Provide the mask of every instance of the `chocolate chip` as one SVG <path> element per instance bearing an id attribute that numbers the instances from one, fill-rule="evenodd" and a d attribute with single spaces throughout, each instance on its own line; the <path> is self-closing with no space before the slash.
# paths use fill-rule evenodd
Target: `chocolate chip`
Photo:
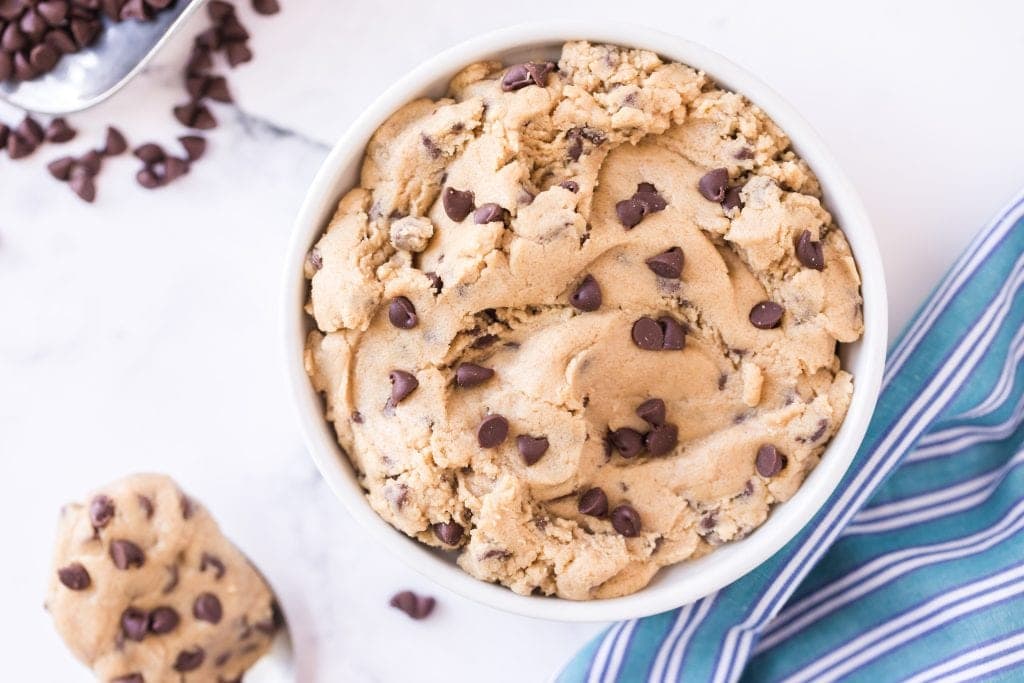
<path id="1" fill-rule="evenodd" d="M 641 317 L 633 324 L 631 333 L 632 339 L 635 345 L 642 349 L 650 351 L 662 349 L 664 342 L 664 332 L 661 326 L 654 320 L 648 317 Z"/>
<path id="2" fill-rule="evenodd" d="M 167 156 L 161 146 L 154 143 L 146 143 L 136 148 L 132 153 L 147 165 L 152 165 L 164 161 Z"/>
<path id="3" fill-rule="evenodd" d="M 127 150 L 128 146 L 127 142 L 123 134 L 116 128 L 109 126 L 107 128 L 105 142 L 102 153 L 105 156 L 116 156 L 122 154 Z"/>
<path id="4" fill-rule="evenodd" d="M 509 68 L 501 79 L 501 89 L 506 92 L 515 91 L 530 85 L 545 87 L 547 75 L 557 68 L 552 61 L 539 63 L 531 62 L 515 65 Z"/>
<path id="5" fill-rule="evenodd" d="M 196 619 L 216 624 L 221 620 L 223 613 L 221 602 L 217 596 L 212 593 L 206 592 L 199 595 L 194 602 L 193 607 L 193 615 Z"/>
<path id="6" fill-rule="evenodd" d="M 763 477 L 767 478 L 777 476 L 786 465 L 786 458 L 773 444 L 764 444 L 759 447 L 756 455 L 755 464 L 757 472 Z"/>
<path id="7" fill-rule="evenodd" d="M 700 194 L 709 201 L 720 202 L 724 201 L 729 179 L 729 175 L 726 168 L 717 168 L 708 172 L 699 180 L 698 187 Z"/>
<path id="8" fill-rule="evenodd" d="M 637 511 L 631 506 L 627 504 L 623 504 L 618 506 L 611 511 L 611 519 L 612 525 L 622 536 L 629 537 L 635 537 L 639 535 L 641 528 L 641 520 Z"/>
<path id="9" fill-rule="evenodd" d="M 177 565 L 170 565 L 165 567 L 169 575 L 168 580 L 162 588 L 162 594 L 169 594 L 176 588 L 179 582 L 179 570 Z"/>
<path id="10" fill-rule="evenodd" d="M 112 500 L 108 497 L 104 495 L 98 495 L 92 499 L 89 509 L 90 520 L 94 528 L 98 529 L 106 527 L 113 518 L 115 513 L 115 506 Z"/>
<path id="11" fill-rule="evenodd" d="M 102 23 L 98 20 L 77 18 L 71 20 L 70 24 L 72 36 L 79 47 L 82 48 L 89 46 L 97 39 L 102 28 Z"/>
<path id="12" fill-rule="evenodd" d="M 51 162 L 47 165 L 47 169 L 53 177 L 59 180 L 64 181 L 68 180 L 70 173 L 75 161 L 72 157 L 62 157 Z"/>
<path id="13" fill-rule="evenodd" d="M 399 296 L 392 299 L 389 305 L 388 314 L 389 321 L 394 327 L 402 329 L 412 329 L 417 325 L 418 319 L 414 305 L 407 297 Z"/>
<path id="14" fill-rule="evenodd" d="M 432 530 L 436 537 L 443 543 L 450 546 L 454 546 L 458 544 L 462 537 L 465 529 L 455 521 L 450 522 L 436 523 L 432 525 Z"/>
<path id="15" fill-rule="evenodd" d="M 67 122 L 64 118 L 55 118 L 49 123 L 45 132 L 45 137 L 47 141 L 54 143 L 64 143 L 73 139 L 77 133 Z"/>
<path id="16" fill-rule="evenodd" d="M 91 578 L 88 572 L 82 564 L 75 562 L 58 569 L 58 579 L 63 585 L 71 590 L 78 591 L 88 588 L 91 584 Z"/>
<path id="17" fill-rule="evenodd" d="M 441 293 L 443 286 L 443 281 L 437 273 L 433 272 L 425 272 L 425 276 L 430 280 L 432 289 L 434 290 L 435 296 Z"/>
<path id="18" fill-rule="evenodd" d="M 144 168 L 136 173 L 136 179 L 139 185 L 147 189 L 154 189 L 161 186 L 161 180 L 150 168 Z"/>
<path id="19" fill-rule="evenodd" d="M 487 224 L 493 222 L 507 222 L 508 218 L 508 212 L 499 205 L 495 203 L 486 203 L 475 210 L 473 216 L 475 224 Z"/>
<path id="20" fill-rule="evenodd" d="M 185 494 L 181 494 L 179 501 L 182 517 L 183 519 L 188 520 L 194 515 L 195 510 L 195 506 L 191 498 Z"/>
<path id="21" fill-rule="evenodd" d="M 32 154 L 36 148 L 32 143 L 26 140 L 20 135 L 12 131 L 8 137 L 7 146 L 8 156 L 13 160 L 24 158 Z"/>
<path id="22" fill-rule="evenodd" d="M 673 247 L 653 257 L 648 258 L 645 262 L 649 269 L 659 276 L 666 278 L 678 279 L 681 277 L 684 260 L 684 255 L 680 247 Z"/>
<path id="23" fill-rule="evenodd" d="M 0 121 L 0 148 L 6 147 L 10 133 L 10 129 L 8 125 L 7 125 Z M 0 76 L 0 81 L 5 80 Z M 0 56 L 5 53 L 0 52 Z"/>
<path id="24" fill-rule="evenodd" d="M 418 381 L 416 377 L 408 372 L 400 370 L 394 370 L 389 373 L 389 378 L 392 385 L 391 396 L 391 401 L 392 405 L 396 405 L 410 395 L 418 386 Z"/>
<path id="25" fill-rule="evenodd" d="M 55 0 L 45 0 L 35 5 L 36 12 L 52 26 L 57 26 L 64 23 L 68 14 L 69 7 L 67 1 Z"/>
<path id="26" fill-rule="evenodd" d="M 142 674 L 136 672 L 124 675 L 111 680 L 111 683 L 145 683 Z"/>
<path id="27" fill-rule="evenodd" d="M 24 48 L 28 43 L 27 38 L 15 22 L 13 22 L 5 27 L 0 35 L 0 48 L 7 52 L 16 52 Z"/>
<path id="28" fill-rule="evenodd" d="M 740 194 L 743 186 L 732 186 L 727 191 L 724 198 L 721 203 L 722 207 L 727 210 L 731 210 L 737 208 L 743 208 L 743 203 Z"/>
<path id="29" fill-rule="evenodd" d="M 180 618 L 178 612 L 174 609 L 168 606 L 160 606 L 151 611 L 149 616 L 148 629 L 151 633 L 159 635 L 165 634 L 174 630 L 180 622 Z"/>
<path id="30" fill-rule="evenodd" d="M 123 539 L 119 539 L 111 542 L 109 550 L 109 554 L 115 566 L 120 570 L 126 570 L 135 567 L 141 567 L 145 561 L 145 555 L 141 548 L 133 542 Z"/>
<path id="31" fill-rule="evenodd" d="M 527 466 L 531 466 L 540 460 L 549 448 L 549 440 L 545 437 L 535 437 L 527 435 L 519 435 L 516 440 L 518 451 Z"/>
<path id="32" fill-rule="evenodd" d="M 197 161 L 204 155 L 206 148 L 206 140 L 199 136 L 190 135 L 179 137 L 178 139 L 186 153 L 187 159 L 191 162 Z"/>
<path id="33" fill-rule="evenodd" d="M 579 187 L 578 183 L 572 180 L 566 180 L 559 183 L 559 186 L 573 193 L 577 193 L 579 191 Z"/>
<path id="34" fill-rule="evenodd" d="M 14 68 L 12 59 L 8 53 L 0 51 L 0 82 L 10 79 L 14 71 Z"/>
<path id="35" fill-rule="evenodd" d="M 471 344 L 471 348 L 478 349 L 483 349 L 489 347 L 499 340 L 498 336 L 493 334 L 484 334 L 479 337 Z"/>
<path id="36" fill-rule="evenodd" d="M 191 650 L 183 650 L 178 653 L 173 666 L 174 670 L 181 673 L 192 671 L 200 667 L 205 659 L 205 652 L 202 648 L 198 646 Z"/>
<path id="37" fill-rule="evenodd" d="M 637 185 L 637 190 L 631 198 L 616 203 L 616 212 L 620 221 L 626 229 L 631 229 L 641 222 L 644 217 L 652 213 L 660 212 L 667 207 L 667 203 L 652 183 L 643 182 Z"/>
<path id="38" fill-rule="evenodd" d="M 675 448 L 678 443 L 678 429 L 676 425 L 670 423 L 666 423 L 654 427 L 644 438 L 644 443 L 649 453 L 653 456 L 661 456 L 671 452 Z"/>
<path id="39" fill-rule="evenodd" d="M 763 301 L 756 304 L 750 311 L 749 318 L 751 324 L 760 329 L 770 329 L 778 327 L 780 324 L 784 313 L 784 309 L 781 305 L 771 301 Z"/>
<path id="40" fill-rule="evenodd" d="M 570 297 L 570 302 L 573 307 L 581 311 L 589 312 L 599 309 L 602 303 L 602 294 L 600 286 L 594 277 L 588 274 L 584 278 Z"/>
<path id="41" fill-rule="evenodd" d="M 639 224 L 645 215 L 644 210 L 642 205 L 634 199 L 631 198 L 617 203 L 615 208 L 617 216 L 622 224 L 626 229 L 630 229 Z"/>
<path id="42" fill-rule="evenodd" d="M 281 10 L 277 0 L 252 0 L 252 6 L 255 12 L 262 15 L 271 15 L 276 14 Z"/>
<path id="43" fill-rule="evenodd" d="M 608 500 L 604 491 L 601 488 L 595 487 L 586 491 L 580 498 L 578 502 L 578 509 L 581 514 L 596 517 L 602 517 L 608 512 Z"/>
<path id="44" fill-rule="evenodd" d="M 29 54 L 29 60 L 33 68 L 40 73 L 44 73 L 53 69 L 61 55 L 52 47 L 45 43 L 39 43 L 32 48 Z"/>
<path id="45" fill-rule="evenodd" d="M 494 373 L 493 369 L 470 363 L 462 363 L 456 369 L 455 377 L 456 383 L 459 387 L 466 388 L 476 386 L 484 382 L 493 377 Z"/>
<path id="46" fill-rule="evenodd" d="M 623 427 L 612 432 L 609 436 L 609 440 L 613 447 L 625 458 L 633 458 L 640 454 L 643 449 L 643 436 L 637 431 L 631 428 Z"/>
<path id="47" fill-rule="evenodd" d="M 456 222 L 460 222 L 466 218 L 473 209 L 474 205 L 474 195 L 472 191 L 460 191 L 450 187 L 446 187 L 444 191 L 442 197 L 443 208 L 450 219 Z"/>
<path id="48" fill-rule="evenodd" d="M 416 620 L 420 620 L 429 616 L 435 607 L 435 598 L 427 596 L 420 596 L 410 591 L 402 591 L 392 597 L 389 604 L 394 607 L 399 609 L 410 617 Z"/>
<path id="49" fill-rule="evenodd" d="M 806 267 L 820 271 L 824 269 L 824 260 L 823 247 L 821 241 L 813 241 L 812 236 L 809 230 L 804 230 L 799 237 L 796 246 L 796 254 L 800 263 Z"/>
<path id="50" fill-rule="evenodd" d="M 215 579 L 218 580 L 223 577 L 226 571 L 226 567 L 220 558 L 204 551 L 201 556 L 199 570 L 204 573 L 209 568 L 213 568 Z"/>
<path id="51" fill-rule="evenodd" d="M 235 9 L 233 4 L 224 0 L 210 0 L 207 9 L 210 19 L 216 24 L 222 24 L 226 19 L 235 15 Z"/>
<path id="52" fill-rule="evenodd" d="M 477 436 L 478 444 L 483 448 L 493 448 L 503 443 L 508 434 L 509 424 L 506 418 L 499 414 L 493 413 L 484 418 L 478 427 L 477 432 Z"/>
<path id="53" fill-rule="evenodd" d="M 96 176 L 100 172 L 102 165 L 102 156 L 97 150 L 90 150 L 76 160 L 76 165 L 84 171 L 90 177 Z"/>
<path id="54" fill-rule="evenodd" d="M 685 338 L 686 330 L 680 323 L 670 316 L 661 316 L 657 321 L 663 332 L 663 340 L 662 348 L 666 350 L 682 350 L 685 346 Z"/>
<path id="55" fill-rule="evenodd" d="M 664 401 L 659 398 L 651 398 L 640 404 L 635 411 L 638 417 L 639 417 L 652 426 L 656 426 L 664 424 L 666 417 L 666 406 Z"/>
<path id="56" fill-rule="evenodd" d="M 211 129 L 216 127 L 217 121 L 206 106 L 196 101 L 192 101 L 183 105 L 180 105 L 173 108 L 173 114 L 181 124 L 187 127 L 203 130 Z"/>
<path id="57" fill-rule="evenodd" d="M 120 619 L 121 631 L 125 638 L 138 642 L 143 640 L 148 630 L 149 616 L 146 612 L 134 607 L 128 607 L 122 614 Z"/>
<path id="58" fill-rule="evenodd" d="M 34 146 L 39 146 L 45 139 L 45 132 L 41 125 L 30 116 L 26 116 L 14 131 Z"/>
<path id="59" fill-rule="evenodd" d="M 226 45 L 226 54 L 229 65 L 233 68 L 243 63 L 251 61 L 253 54 L 247 45 L 243 42 L 231 42 Z"/>

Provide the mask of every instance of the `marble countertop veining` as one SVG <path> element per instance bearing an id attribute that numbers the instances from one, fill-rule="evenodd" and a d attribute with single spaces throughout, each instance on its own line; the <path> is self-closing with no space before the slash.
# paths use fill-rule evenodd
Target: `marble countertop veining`
<path id="1" fill-rule="evenodd" d="M 138 162 L 127 155 L 109 160 L 100 177 L 97 204 L 88 207 L 46 174 L 44 162 L 100 144 L 104 125 L 116 122 L 134 144 L 152 140 L 170 144 L 180 133 L 169 108 L 183 100 L 180 70 L 191 36 L 176 39 L 143 75 L 108 103 L 71 119 L 80 130 L 77 140 L 15 163 L 0 155 L 0 536 L 7 545 L 0 566 L 4 679 L 49 682 L 87 681 L 90 677 L 62 646 L 41 606 L 58 508 L 101 483 L 133 471 L 166 471 L 209 506 L 224 528 L 273 581 L 290 616 L 299 681 L 545 681 L 602 626 L 549 623 L 498 613 L 431 585 L 376 546 L 335 501 L 304 452 L 280 367 L 276 313 L 280 276 L 292 217 L 329 145 L 368 102 L 413 65 L 463 38 L 520 20 L 587 16 L 647 24 L 705 43 L 755 72 L 789 99 L 822 132 L 862 193 L 880 237 L 891 296 L 891 327 L 895 333 L 972 235 L 1024 182 L 1024 138 L 1013 132 L 1024 103 L 1018 70 L 1024 62 L 1024 4 L 994 3 L 984 12 L 954 2 L 770 3 L 742 0 L 724 4 L 668 2 L 635 3 L 522 0 L 518 3 L 283 0 L 284 12 L 275 18 L 256 17 L 240 2 L 257 59 L 228 74 L 238 105 L 216 107 L 221 126 L 211 134 L 208 155 L 185 179 L 152 193 L 132 181 Z M 439 610 L 426 622 L 414 622 L 386 605 L 392 592 L 408 587 L 438 596 Z M 16 121 L 18 113 L 0 106 L 0 120 Z M 195 33 L 207 19 L 194 18 Z"/>

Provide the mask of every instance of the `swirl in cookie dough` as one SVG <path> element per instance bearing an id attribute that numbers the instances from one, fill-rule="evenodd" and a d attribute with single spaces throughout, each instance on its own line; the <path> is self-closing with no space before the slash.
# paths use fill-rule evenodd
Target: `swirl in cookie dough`
<path id="1" fill-rule="evenodd" d="M 743 96 L 720 89 L 702 73 L 644 51 L 571 41 L 563 46 L 559 63 L 473 64 L 455 76 L 444 99 L 411 101 L 380 127 L 368 145 L 359 187 L 348 192 L 306 262 L 312 288 L 308 309 L 316 324 L 307 341 L 307 369 L 374 509 L 391 524 L 424 543 L 455 551 L 464 571 L 522 592 L 591 600 L 640 590 L 664 566 L 700 556 L 722 543 L 741 538 L 763 522 L 774 504 L 792 497 L 845 417 L 853 380 L 840 366 L 836 343 L 856 341 L 862 331 L 860 281 L 847 241 L 820 202 L 820 185 L 779 128 Z"/>

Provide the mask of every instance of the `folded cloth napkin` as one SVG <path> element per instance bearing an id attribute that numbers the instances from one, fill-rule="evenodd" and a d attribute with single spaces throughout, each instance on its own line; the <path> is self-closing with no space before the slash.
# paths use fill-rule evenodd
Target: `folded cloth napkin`
<path id="1" fill-rule="evenodd" d="M 850 469 L 822 510 L 790 543 L 746 577 L 693 604 L 652 617 L 615 624 L 581 651 L 560 674 L 558 681 L 815 681 L 903 681 L 1024 680 L 1024 371 L 1024 197 L 1022 193 L 969 246 L 891 349 L 879 402 L 863 443 Z"/>

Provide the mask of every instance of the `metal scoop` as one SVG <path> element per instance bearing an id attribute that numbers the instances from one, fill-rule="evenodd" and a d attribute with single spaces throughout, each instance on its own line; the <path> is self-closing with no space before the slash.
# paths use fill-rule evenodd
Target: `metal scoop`
<path id="1" fill-rule="evenodd" d="M 86 109 L 110 97 L 139 72 L 176 30 L 203 4 L 203 0 L 180 0 L 175 5 L 160 12 L 150 21 L 126 21 L 106 24 L 99 40 L 93 45 L 76 53 L 64 55 L 54 70 L 34 80 L 17 83 L 8 81 L 0 83 L 0 98 L 19 108 L 38 113 L 60 115 Z"/>

